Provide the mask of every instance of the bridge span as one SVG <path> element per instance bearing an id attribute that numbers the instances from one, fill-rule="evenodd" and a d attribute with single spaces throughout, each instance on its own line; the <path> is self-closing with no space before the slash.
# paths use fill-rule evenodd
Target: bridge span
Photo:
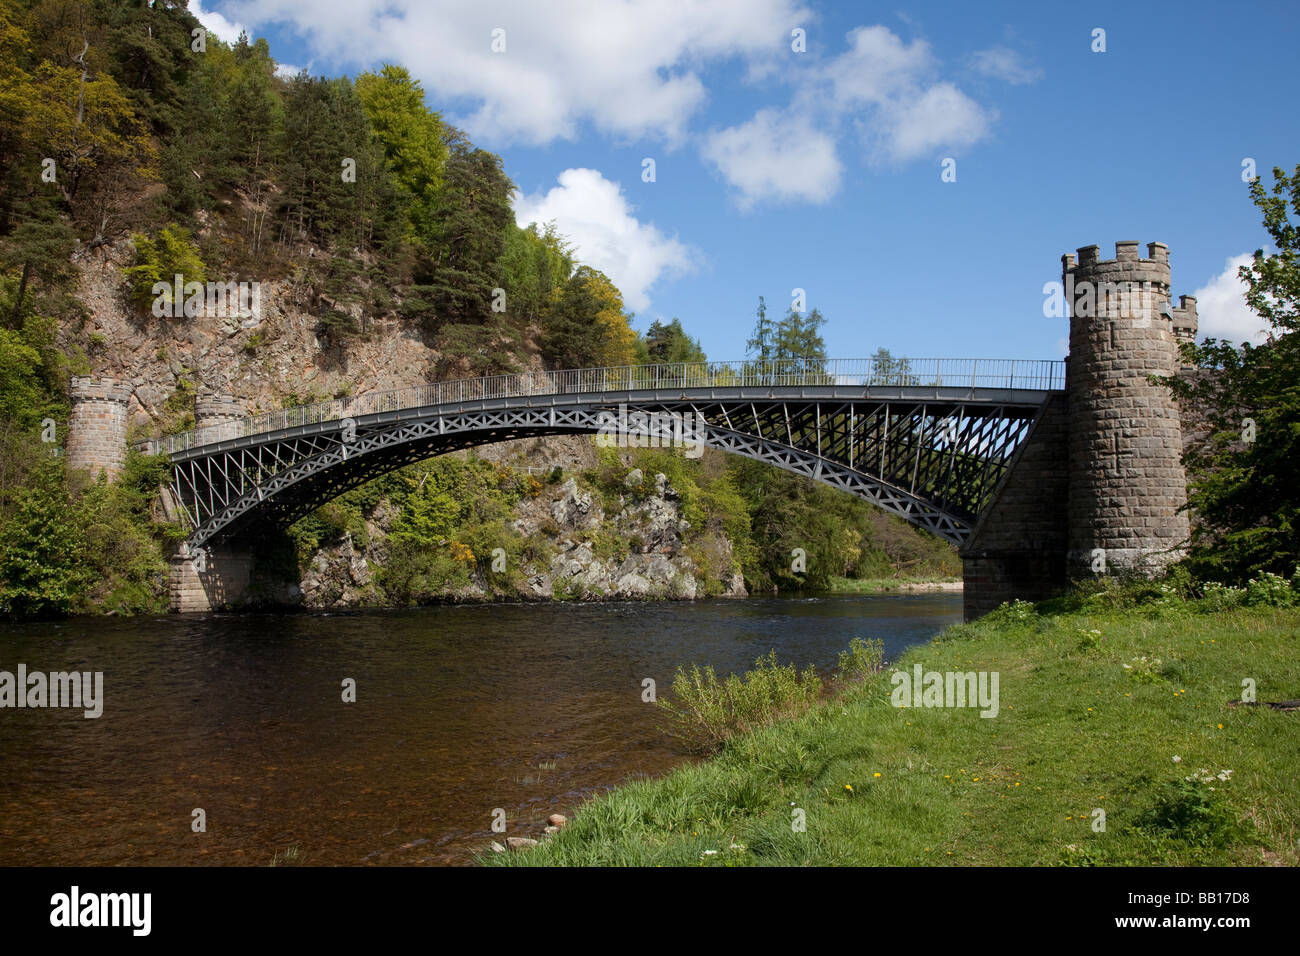
<path id="1" fill-rule="evenodd" d="M 1078 575 L 1133 571 L 1147 574 L 1177 557 L 1188 532 L 1179 411 L 1157 377 L 1178 371 L 1177 342 L 1196 335 L 1195 300 L 1184 295 L 1178 308 L 1170 308 L 1168 250 L 1161 242 L 1148 244 L 1148 258 L 1138 258 L 1137 242 L 1117 242 L 1115 260 L 1101 260 L 1094 245 L 1062 258 L 1064 285 L 1070 292 L 1070 356 L 1065 362 L 985 359 L 918 359 L 700 363 L 528 372 L 376 392 L 250 416 L 233 396 L 201 396 L 194 430 L 140 443 L 141 450 L 166 455 L 173 465 L 168 502 L 189 532 L 172 568 L 173 605 L 179 610 L 207 609 L 234 601 L 248 584 L 252 538 L 265 526 L 285 527 L 340 493 L 405 464 L 449 451 L 530 436 L 608 432 L 612 423 L 633 423 L 627 441 L 682 439 L 768 463 L 846 490 L 960 546 L 969 617 L 1012 597 L 1040 598 Z M 125 390 L 113 382 L 76 379 L 67 459 L 70 467 L 120 469 L 125 437 Z"/>

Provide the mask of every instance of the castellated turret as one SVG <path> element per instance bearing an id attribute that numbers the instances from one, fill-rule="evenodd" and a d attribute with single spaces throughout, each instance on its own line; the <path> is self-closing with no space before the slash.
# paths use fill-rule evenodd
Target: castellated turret
<path id="1" fill-rule="evenodd" d="M 94 477 L 102 472 L 111 480 L 117 478 L 124 469 L 127 444 L 127 407 L 131 387 L 116 380 L 73 376 L 69 392 L 71 403 L 67 440 L 66 463 L 69 470 L 86 470 Z"/>
<path id="2" fill-rule="evenodd" d="M 1178 341 L 1195 338 L 1197 317 L 1195 299 L 1184 295 L 1177 310 L 1170 307 L 1170 270 L 1167 246 L 1149 242 L 1147 258 L 1140 258 L 1137 241 L 1119 241 L 1114 259 L 1102 260 L 1095 244 L 1062 257 L 1063 279 L 1071 311 L 1066 386 L 1070 420 L 1068 514 L 1069 540 L 1067 562 L 1071 577 L 1120 573 L 1152 574 L 1180 557 L 1190 531 L 1187 514 L 1178 510 L 1186 501 L 1186 477 L 1181 461 L 1182 439 L 1179 411 L 1168 388 L 1150 381 L 1152 375 L 1168 376 L 1178 371 Z"/>
<path id="3" fill-rule="evenodd" d="M 232 395 L 219 393 L 201 394 L 196 401 L 196 428 L 198 441 L 203 444 L 241 437 L 240 422 L 247 415 L 243 403 Z"/>

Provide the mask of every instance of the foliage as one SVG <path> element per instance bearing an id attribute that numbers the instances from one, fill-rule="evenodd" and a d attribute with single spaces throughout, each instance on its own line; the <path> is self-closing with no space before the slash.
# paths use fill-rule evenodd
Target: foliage
<path id="1" fill-rule="evenodd" d="M 839 654 L 837 675 L 840 679 L 853 682 L 865 680 L 881 671 L 884 664 L 883 643 L 880 639 L 864 640 L 855 637 L 851 641 L 848 649 Z"/>
<path id="2" fill-rule="evenodd" d="M 189 282 L 205 283 L 207 279 L 206 267 L 189 231 L 185 228 L 174 225 L 160 229 L 156 241 L 139 234 L 132 237 L 136 252 L 134 263 L 124 269 L 132 298 L 138 305 L 147 308 L 158 298 L 170 305 L 180 306 L 185 303 L 173 303 L 176 276 L 180 274 L 182 287 Z M 155 282 L 166 287 L 159 294 L 154 291 Z"/>
<path id="3" fill-rule="evenodd" d="M 1250 185 L 1250 195 L 1260 211 L 1276 252 L 1255 251 L 1253 261 L 1239 270 L 1248 287 L 1246 304 L 1268 324 L 1268 339 L 1259 347 L 1207 339 L 1199 345 L 1184 344 L 1183 357 L 1197 372 L 1165 380 L 1189 415 L 1203 423 L 1202 433 L 1183 454 L 1189 477 L 1189 504 L 1194 513 L 1192 546 L 1187 565 L 1199 576 L 1238 583 L 1259 572 L 1288 573 L 1300 560 L 1300 231 L 1289 219 L 1289 213 L 1300 214 L 1300 168 L 1291 175 L 1274 168 L 1271 195 L 1258 177 Z"/>
<path id="4" fill-rule="evenodd" d="M 38 618 L 64 615 L 70 611 L 87 586 L 88 573 L 84 562 L 86 544 L 66 496 L 60 469 L 48 463 L 38 474 L 34 484 L 19 491 L 11 515 L 0 528 L 0 616 L 19 618 Z"/>
<path id="5" fill-rule="evenodd" d="M 1222 783 L 1226 781 L 1226 775 L 1217 787 L 1195 775 L 1190 775 L 1182 779 L 1168 782 L 1158 790 L 1152 805 L 1134 821 L 1137 830 L 1170 837 L 1194 846 L 1221 849 L 1249 838 L 1249 833 L 1227 801 Z"/>
<path id="6" fill-rule="evenodd" d="M 812 666 L 800 673 L 793 664 L 780 665 L 774 650 L 768 656 L 756 659 L 755 668 L 740 676 L 732 674 L 720 680 L 713 667 L 692 665 L 689 670 L 679 667 L 673 682 L 671 699 L 661 698 L 656 702 L 666 716 L 669 732 L 693 749 L 702 750 L 716 749 L 731 737 L 767 725 L 778 719 L 803 712 L 817 700 L 822 684 Z"/>

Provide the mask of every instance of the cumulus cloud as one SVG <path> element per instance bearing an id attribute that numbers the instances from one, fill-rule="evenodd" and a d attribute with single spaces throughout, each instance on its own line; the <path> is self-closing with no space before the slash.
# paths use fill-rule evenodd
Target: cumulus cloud
<path id="1" fill-rule="evenodd" d="M 571 242 L 580 261 L 604 272 L 622 292 L 626 306 L 636 312 L 644 311 L 650 304 L 649 290 L 658 280 L 691 271 L 693 252 L 674 237 L 666 236 L 652 224 L 637 219 L 619 184 L 605 178 L 598 170 L 571 167 L 558 175 L 558 185 L 545 192 L 529 195 L 516 194 L 513 210 L 518 224 L 555 222 L 558 231 Z"/>
<path id="2" fill-rule="evenodd" d="M 462 122 L 477 137 L 534 144 L 576 138 L 585 122 L 605 133 L 624 138 L 654 137 L 678 143 L 708 95 L 699 71 L 715 61 L 773 55 L 786 47 L 790 28 L 813 17 L 797 0 L 751 0 L 745 3 L 710 0 L 677 0 L 667 7 L 659 0 L 635 0 L 594 4 L 584 0 L 507 0 L 486 5 L 479 0 L 452 0 L 435 4 L 414 0 L 242 0 L 230 8 L 253 23 L 287 22 L 311 42 L 316 53 L 367 66 L 381 59 L 404 63 L 439 100 L 462 100 L 469 112 Z M 494 53 L 493 36 L 498 29 L 498 50 Z"/>
<path id="3" fill-rule="evenodd" d="M 997 114 L 980 106 L 953 83 L 939 79 L 942 69 L 924 39 L 907 42 L 882 25 L 856 28 L 847 35 L 848 49 L 800 75 L 788 107 L 782 110 L 760 109 L 750 120 L 708 135 L 701 150 L 706 160 L 716 167 L 737 191 L 740 205 L 745 209 L 762 200 L 826 202 L 838 189 L 842 171 L 836 145 L 846 130 L 856 130 L 872 162 L 904 162 L 975 144 L 986 136 Z"/>
<path id="4" fill-rule="evenodd" d="M 191 0 L 188 9 L 199 21 L 206 30 L 227 44 L 235 44 L 241 32 L 246 32 L 246 27 L 240 22 L 231 20 L 216 11 L 205 10 L 200 0 Z"/>
<path id="5" fill-rule="evenodd" d="M 760 199 L 803 200 L 818 203 L 827 201 L 838 189 L 842 170 L 833 137 L 810 126 L 805 118 L 775 110 L 761 110 L 748 122 L 708 135 L 701 153 L 739 192 L 739 205 L 747 209 Z"/>
<path id="6" fill-rule="evenodd" d="M 1195 292 L 1199 322 L 1198 338 L 1213 337 L 1236 343 L 1247 341 L 1257 345 L 1264 341 L 1267 322 L 1247 307 L 1244 296 L 1247 286 L 1237 273 L 1239 268 L 1254 260 L 1251 254 L 1241 254 L 1227 260 L 1223 271 Z"/>
<path id="7" fill-rule="evenodd" d="M 1042 77 L 1043 73 L 1041 69 L 1025 64 L 1017 52 L 1007 47 L 999 46 L 975 52 L 970 59 L 971 67 L 979 74 L 1004 81 L 1012 85 L 1022 85 L 1034 83 Z"/>

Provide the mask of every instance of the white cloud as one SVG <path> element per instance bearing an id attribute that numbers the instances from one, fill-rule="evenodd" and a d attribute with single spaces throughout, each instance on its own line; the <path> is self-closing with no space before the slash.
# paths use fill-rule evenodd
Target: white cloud
<path id="1" fill-rule="evenodd" d="M 278 63 L 275 69 L 275 75 L 285 80 L 291 80 L 301 72 L 302 68 L 297 66 L 285 63 Z"/>
<path id="2" fill-rule="evenodd" d="M 820 203 L 827 201 L 838 189 L 842 170 L 833 137 L 808 125 L 807 119 L 774 110 L 761 110 L 748 122 L 708 135 L 702 148 L 702 155 L 738 190 L 740 208 L 749 208 L 760 199 L 799 200 Z"/>
<path id="3" fill-rule="evenodd" d="M 1043 70 L 1026 65 L 1017 52 L 1007 47 L 998 46 L 975 52 L 971 57 L 971 66 L 977 73 L 1007 82 L 1013 85 L 1033 84 L 1043 76 Z"/>
<path id="4" fill-rule="evenodd" d="M 1247 307 L 1244 296 L 1247 285 L 1238 275 L 1238 268 L 1253 261 L 1251 254 L 1241 254 L 1227 260 L 1223 271 L 1195 292 L 1199 322 L 1198 338 L 1213 337 L 1236 343 L 1247 341 L 1257 345 L 1264 341 L 1267 322 Z"/>
<path id="5" fill-rule="evenodd" d="M 876 136 L 881 141 L 880 149 L 888 158 L 898 161 L 918 158 L 941 148 L 954 148 L 971 144 L 983 138 L 996 115 L 986 111 L 950 83 L 941 83 L 931 87 L 916 97 L 891 103 L 880 114 Z"/>
<path id="6" fill-rule="evenodd" d="M 554 220 L 558 231 L 571 242 L 580 261 L 604 272 L 622 292 L 626 306 L 636 312 L 644 311 L 650 304 L 649 290 L 660 279 L 690 271 L 695 253 L 674 237 L 665 236 L 653 224 L 639 221 L 618 183 L 608 180 L 597 170 L 571 167 L 558 176 L 558 185 L 546 192 L 533 195 L 516 195 L 514 203 L 515 218 L 519 225 L 526 226 L 531 222 L 546 223 Z"/>
<path id="7" fill-rule="evenodd" d="M 837 143 L 846 128 L 856 129 L 872 162 L 902 162 L 966 147 L 985 138 L 997 114 L 980 106 L 952 83 L 940 80 L 940 67 L 924 39 L 908 43 L 884 26 L 859 27 L 847 34 L 848 49 L 799 76 L 790 105 L 783 110 L 760 109 L 750 120 L 707 136 L 701 152 L 738 191 L 743 209 L 763 200 L 827 202 L 838 190 L 842 169 L 837 156 Z"/>
<path id="8" fill-rule="evenodd" d="M 205 29 L 224 42 L 232 45 L 236 43 L 241 32 L 247 31 L 242 23 L 230 20 L 219 12 L 204 10 L 200 0 L 192 0 L 188 8 L 190 13 L 196 17 Z"/>
<path id="9" fill-rule="evenodd" d="M 404 63 L 432 94 L 437 109 L 450 99 L 462 99 L 470 112 L 461 121 L 474 137 L 537 144 L 577 137 L 584 122 L 618 138 L 654 137 L 677 143 L 708 96 L 699 71 L 712 63 L 734 57 L 750 58 L 787 51 L 790 28 L 813 18 L 796 0 L 678 0 L 667 7 L 659 0 L 625 0 L 619 3 L 591 3 L 586 0 L 505 0 L 489 4 L 476 0 L 452 0 L 435 4 L 411 0 L 242 0 L 231 7 L 254 24 L 286 22 L 310 40 L 318 56 L 334 56 L 350 64 L 370 65 L 381 59 Z M 505 52 L 492 51 L 493 29 L 504 29 Z"/>

